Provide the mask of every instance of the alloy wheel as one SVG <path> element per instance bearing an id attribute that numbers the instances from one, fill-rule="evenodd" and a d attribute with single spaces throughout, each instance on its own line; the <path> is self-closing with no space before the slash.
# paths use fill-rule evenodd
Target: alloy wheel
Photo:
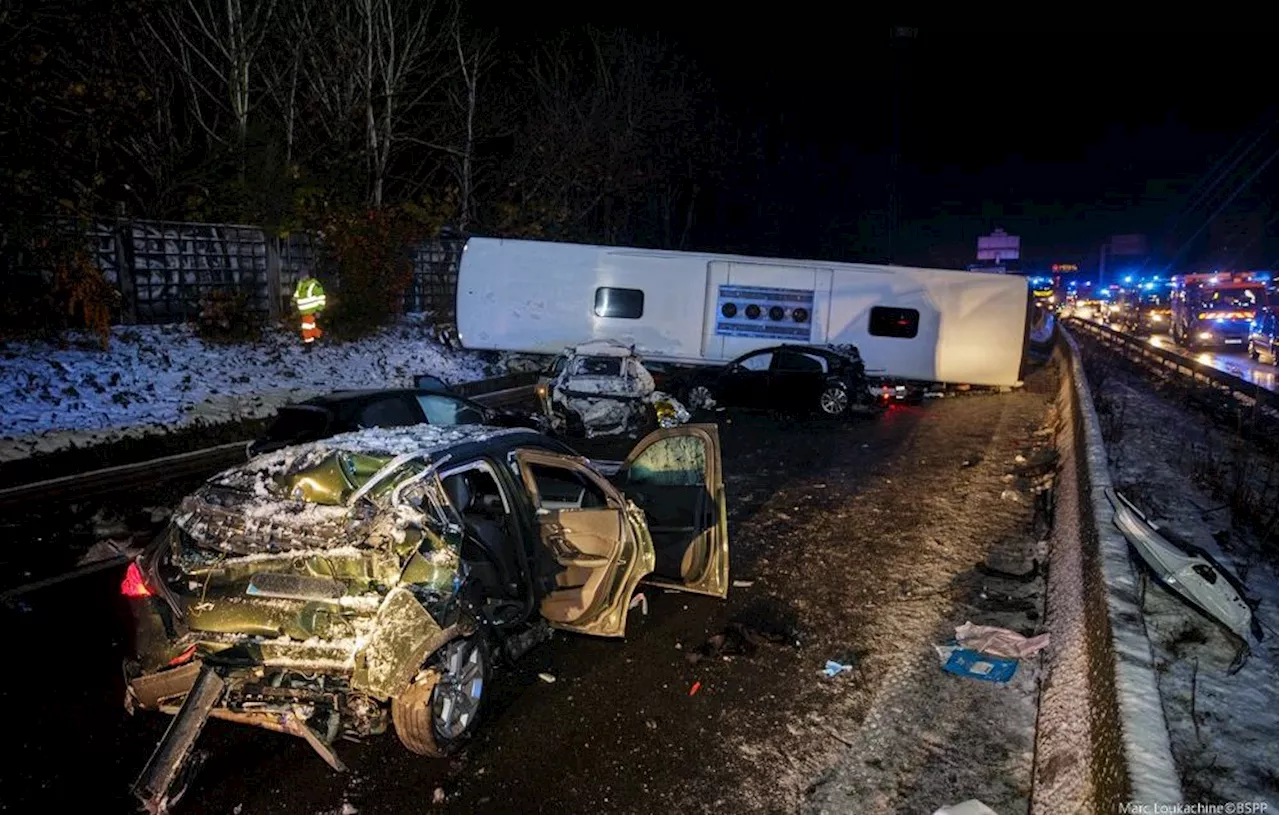
<path id="1" fill-rule="evenodd" d="M 444 650 L 441 668 L 441 677 L 434 690 L 432 701 L 433 724 L 438 735 L 446 740 L 458 739 L 473 725 L 478 714 L 487 680 L 487 663 L 479 643 L 470 637 L 453 640 Z"/>
<path id="2" fill-rule="evenodd" d="M 844 413 L 848 407 L 849 401 L 847 390 L 842 387 L 834 386 L 825 389 L 820 396 L 820 408 L 825 414 L 834 416 Z"/>

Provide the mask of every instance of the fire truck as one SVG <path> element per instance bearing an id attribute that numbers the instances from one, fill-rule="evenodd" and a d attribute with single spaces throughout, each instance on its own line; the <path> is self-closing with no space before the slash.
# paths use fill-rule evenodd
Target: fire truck
<path id="1" fill-rule="evenodd" d="M 1171 331 L 1175 341 L 1186 348 L 1245 348 L 1249 338 L 1250 326 L 1265 298 L 1265 282 L 1256 278 L 1252 273 L 1182 274 L 1175 277 L 1171 303 Z"/>

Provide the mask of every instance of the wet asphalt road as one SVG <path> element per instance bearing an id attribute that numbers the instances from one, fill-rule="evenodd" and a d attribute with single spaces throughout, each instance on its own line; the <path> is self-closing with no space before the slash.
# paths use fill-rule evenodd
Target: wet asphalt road
<path id="1" fill-rule="evenodd" d="M 720 733 L 731 723 L 749 721 L 761 739 L 791 727 L 797 698 L 805 693 L 841 632 L 805 630 L 806 624 L 828 625 L 829 616 L 806 613 L 806 602 L 833 603 L 860 577 L 843 556 L 839 568 L 823 569 L 823 547 L 866 546 L 864 564 L 876 561 L 875 541 L 852 541 L 840 510 L 892 482 L 909 485 L 918 467 L 929 467 L 912 442 L 924 431 L 938 435 L 950 468 L 992 444 L 1014 395 L 952 398 L 919 406 L 896 406 L 879 419 L 844 422 L 788 420 L 753 414 L 720 416 L 729 499 L 732 576 L 756 585 L 733 590 L 727 601 L 650 589 L 648 616 L 631 613 L 626 641 L 604 641 L 559 633 L 497 679 L 486 722 L 470 747 L 453 760 L 426 760 L 404 751 L 391 732 L 362 744 L 339 743 L 337 750 L 352 772 L 336 775 L 301 740 L 211 720 L 198 745 L 211 755 L 178 810 L 187 813 L 342 813 L 345 805 L 361 813 L 643 811 L 716 807 L 736 779 Z M 8 654 L 0 685 L 10 744 L 0 778 L 0 810 L 25 813 L 61 809 L 107 813 L 136 811 L 127 790 L 168 722 L 160 715 L 125 716 L 119 666 L 128 642 L 123 603 L 118 596 L 119 569 L 28 595 L 20 609 L 1 609 Z M 800 646 L 766 645 L 755 655 L 692 664 L 685 656 L 734 619 L 798 634 Z M 795 548 L 806 549 L 808 598 L 780 596 L 770 585 L 773 562 Z M 555 676 L 554 684 L 538 680 L 540 671 Z M 438 789 L 445 801 L 431 803 Z"/>

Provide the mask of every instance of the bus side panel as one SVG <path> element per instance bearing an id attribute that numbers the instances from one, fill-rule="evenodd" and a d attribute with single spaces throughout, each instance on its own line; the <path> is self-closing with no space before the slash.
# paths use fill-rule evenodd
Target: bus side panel
<path id="1" fill-rule="evenodd" d="M 829 269 L 800 266 L 788 266 L 734 260 L 710 262 L 708 267 L 703 334 L 703 357 L 710 360 L 729 360 L 756 349 L 787 343 L 805 344 L 824 341 L 829 307 L 831 273 Z"/>
<path id="2" fill-rule="evenodd" d="M 836 272 L 832 288 L 831 319 L 829 333 L 830 343 L 857 345 L 869 372 L 903 380 L 938 381 L 936 361 L 939 332 L 939 309 L 914 269 L 882 271 L 869 267 L 865 269 L 843 269 Z M 915 336 L 873 336 L 870 332 L 871 310 L 876 307 L 914 310 L 918 320 Z"/>

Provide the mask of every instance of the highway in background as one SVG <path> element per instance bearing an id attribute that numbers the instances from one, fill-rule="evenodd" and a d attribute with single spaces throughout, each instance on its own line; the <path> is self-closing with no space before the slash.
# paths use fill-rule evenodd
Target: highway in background
<path id="1" fill-rule="evenodd" d="M 1152 346 L 1178 354 L 1272 391 L 1277 391 L 1277 367 L 1272 364 L 1252 360 L 1244 348 L 1187 349 L 1177 344 L 1168 333 L 1149 334 L 1146 339 Z M 1124 333 L 1132 333 L 1136 336 L 1144 336 L 1140 333 L 1127 331 L 1123 325 L 1095 319 L 1094 322 Z"/>

